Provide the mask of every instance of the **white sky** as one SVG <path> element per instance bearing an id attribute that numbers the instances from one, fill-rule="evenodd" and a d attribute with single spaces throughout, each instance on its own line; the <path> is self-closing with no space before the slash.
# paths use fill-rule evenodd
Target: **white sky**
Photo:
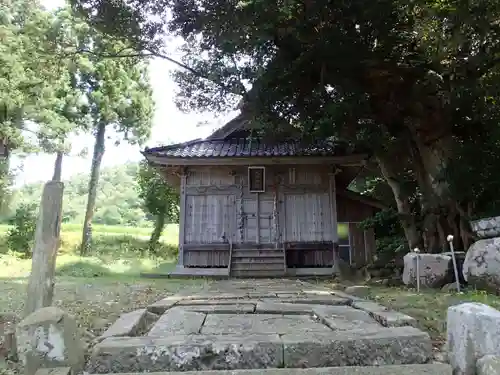
<path id="1" fill-rule="evenodd" d="M 228 115 L 224 118 L 197 114 L 185 114 L 178 110 L 173 101 L 176 89 L 176 85 L 170 77 L 170 73 L 176 66 L 162 59 L 154 59 L 150 66 L 150 76 L 156 108 L 153 123 L 152 136 L 148 143 L 149 147 L 187 141 L 193 139 L 206 137 L 216 128 L 222 126 L 228 119 Z M 12 168 L 22 167 L 17 171 L 16 185 L 39 181 L 45 181 L 52 177 L 55 155 L 39 154 L 41 155 L 31 155 L 22 161 L 13 157 Z M 63 161 L 63 178 L 66 179 L 76 173 L 87 173 L 90 169 L 93 145 L 93 136 L 76 136 L 71 139 L 73 154 L 77 154 L 84 148 L 88 149 L 87 157 L 66 156 Z M 103 167 L 120 164 L 130 161 L 139 161 L 142 157 L 139 146 L 131 146 L 125 143 L 115 146 L 113 139 L 107 141 L 105 153 L 103 159 Z M 42 0 L 42 4 L 49 8 L 53 8 L 63 5 L 63 0 Z M 208 121 L 210 125 L 196 126 L 200 121 Z M 116 134 L 112 134 L 111 130 L 107 134 L 116 140 Z"/>

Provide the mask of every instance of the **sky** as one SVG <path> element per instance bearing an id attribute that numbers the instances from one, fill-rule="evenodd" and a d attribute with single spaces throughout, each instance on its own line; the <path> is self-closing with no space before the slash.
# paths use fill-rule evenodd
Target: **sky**
<path id="1" fill-rule="evenodd" d="M 177 109 L 174 103 L 174 98 L 177 87 L 173 81 L 170 74 L 176 66 L 162 59 L 156 58 L 151 61 L 150 68 L 150 76 L 156 110 L 154 115 L 152 135 L 147 144 L 149 147 L 187 141 L 208 136 L 212 131 L 221 126 L 235 114 L 218 118 L 214 115 L 200 114 L 186 114 Z M 25 159 L 13 158 L 12 165 L 17 174 L 16 179 L 17 186 L 29 183 L 48 180 L 52 177 L 55 155 L 39 154 L 29 156 Z M 79 173 L 86 173 L 90 171 L 93 143 L 93 137 L 89 135 L 71 137 L 72 150 L 69 156 L 64 157 L 62 175 L 63 179 L 68 179 L 71 175 Z M 112 139 L 107 140 L 105 153 L 103 157 L 102 167 L 121 164 L 131 161 L 139 161 L 142 157 L 139 146 L 132 146 L 122 142 L 119 146 L 115 146 L 114 141 L 118 138 L 116 133 L 108 131 Z M 64 3 L 60 0 L 42 0 L 42 4 L 49 8 L 57 8 Z M 75 156 L 84 149 L 88 150 L 86 157 Z M 208 125 L 198 126 L 201 121 L 208 122 Z M 170 56 L 175 57 L 175 48 Z"/>

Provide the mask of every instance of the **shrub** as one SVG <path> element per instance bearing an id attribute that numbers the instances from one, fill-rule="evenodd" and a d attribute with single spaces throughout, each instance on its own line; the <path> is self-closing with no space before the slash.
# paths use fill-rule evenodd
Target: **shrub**
<path id="1" fill-rule="evenodd" d="M 7 231 L 7 245 L 10 250 L 21 253 L 27 258 L 31 257 L 32 253 L 32 249 L 34 241 L 37 217 L 37 204 L 22 204 L 17 209 L 13 217 L 9 220 L 9 224 L 13 226 Z"/>

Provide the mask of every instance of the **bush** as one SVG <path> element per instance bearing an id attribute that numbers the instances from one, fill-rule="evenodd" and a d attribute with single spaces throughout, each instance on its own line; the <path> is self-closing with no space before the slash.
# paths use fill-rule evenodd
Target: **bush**
<path id="1" fill-rule="evenodd" d="M 17 209 L 13 217 L 9 220 L 9 224 L 13 227 L 7 231 L 7 245 L 10 250 L 21 253 L 27 258 L 31 257 L 35 234 L 37 217 L 37 205 L 33 204 L 22 204 Z"/>

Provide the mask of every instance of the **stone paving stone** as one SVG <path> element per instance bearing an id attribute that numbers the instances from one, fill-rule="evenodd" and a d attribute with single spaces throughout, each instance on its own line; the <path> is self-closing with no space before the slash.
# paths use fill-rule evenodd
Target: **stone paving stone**
<path id="1" fill-rule="evenodd" d="M 254 313 L 256 305 L 248 303 L 243 303 L 241 304 L 224 304 L 214 305 L 216 304 L 208 305 L 199 305 L 183 306 L 184 309 L 189 311 L 214 314 L 212 313 L 227 314 L 245 314 Z"/>
<path id="2" fill-rule="evenodd" d="M 272 314 L 295 315 L 303 315 L 312 314 L 314 306 L 318 305 L 303 304 L 285 303 L 269 301 L 263 301 L 257 303 L 255 313 L 264 314 Z"/>
<path id="3" fill-rule="evenodd" d="M 86 372 L 103 374 L 108 373 L 135 372 L 176 371 L 248 369 L 258 369 L 283 367 L 283 345 L 277 335 L 234 335 L 206 336 L 208 335 L 175 336 L 156 338 L 147 337 L 125 338 L 109 338 L 96 345 L 86 368 Z"/>
<path id="4" fill-rule="evenodd" d="M 388 311 L 388 308 L 384 306 L 374 302 L 363 300 L 359 300 L 357 301 L 353 301 L 351 305 L 354 308 L 365 311 L 369 313 L 376 313 L 381 312 Z"/>
<path id="5" fill-rule="evenodd" d="M 377 312 L 371 313 L 374 319 L 381 324 L 386 327 L 414 326 L 415 328 L 417 325 L 417 321 L 412 317 L 405 314 L 394 311 L 389 310 L 387 311 Z"/>
<path id="6" fill-rule="evenodd" d="M 392 364 L 412 364 L 427 363 L 432 356 L 432 347 L 429 335 L 413 327 L 404 327 L 386 328 L 382 327 L 376 330 L 364 332 L 338 332 L 334 335 L 328 333 L 310 332 L 306 334 L 298 332 L 284 335 L 280 337 L 284 343 L 284 361 L 285 367 L 298 368 L 310 367 L 387 365 Z"/>
<path id="7" fill-rule="evenodd" d="M 217 370 L 255 369 L 254 375 L 299 375 L 298 370 L 263 369 L 275 367 L 308 367 L 349 366 L 349 372 L 332 373 L 336 375 L 400 375 L 387 369 L 379 373 L 365 372 L 366 367 L 355 373 L 357 366 L 420 363 L 428 362 L 432 357 L 432 347 L 429 335 L 413 327 L 404 326 L 412 323 L 412 318 L 388 309 L 382 305 L 340 292 L 333 291 L 300 281 L 278 279 L 274 280 L 230 280 L 207 284 L 203 290 L 165 298 L 149 306 L 147 310 L 163 314 L 153 326 L 148 334 L 142 337 L 110 337 L 95 346 L 87 371 L 99 373 L 173 371 L 191 371 L 216 370 L 212 375 L 224 374 Z M 307 375 L 326 375 L 331 373 L 311 372 Z M 414 375 L 410 370 L 403 375 Z M 427 374 L 423 370 L 417 374 Z"/>
<path id="8" fill-rule="evenodd" d="M 178 296 L 169 296 L 148 306 L 147 310 L 157 314 L 163 314 L 164 312 L 172 307 L 178 302 L 183 299 L 184 299 L 184 297 Z"/>
<path id="9" fill-rule="evenodd" d="M 357 366 L 321 368 L 297 369 L 270 369 L 248 370 L 224 371 L 207 371 L 185 372 L 151 373 L 148 375 L 452 375 L 452 367 L 446 364 L 420 364 L 416 365 L 399 365 L 377 366 L 355 367 Z M 123 375 L 133 375 L 131 374 L 120 374 Z"/>
<path id="10" fill-rule="evenodd" d="M 386 327 L 414 326 L 418 325 L 417 324 L 415 319 L 407 315 L 391 310 L 384 306 L 370 301 L 355 301 L 352 303 L 352 307 L 364 311 L 368 313 L 378 322 L 382 325 Z"/>
<path id="11" fill-rule="evenodd" d="M 188 311 L 178 307 L 169 310 L 161 316 L 159 320 L 153 325 L 148 334 L 148 336 L 161 336 L 198 334 L 206 318 L 206 314 L 202 313 Z"/>
<path id="12" fill-rule="evenodd" d="M 279 334 L 283 334 L 295 332 L 332 332 L 327 326 L 313 320 L 310 316 L 304 315 L 291 315 L 287 316 L 271 314 L 238 315 L 220 314 L 209 314 L 206 319 L 201 330 L 201 334 L 238 334 L 247 335 L 252 333 Z"/>
<path id="13" fill-rule="evenodd" d="M 315 315 L 327 326 L 334 331 L 348 331 L 377 329 L 382 326 L 365 311 L 355 309 L 348 306 L 315 306 L 313 309 Z"/>
<path id="14" fill-rule="evenodd" d="M 328 305 L 347 305 L 350 301 L 344 298 L 333 296 L 332 295 L 328 296 L 314 296 L 306 296 L 292 297 L 273 299 L 262 299 L 262 301 L 271 302 L 292 303 L 305 304 Z"/>
<path id="15" fill-rule="evenodd" d="M 199 299 L 183 300 L 178 302 L 175 306 L 180 306 L 185 307 L 183 306 L 206 305 L 224 305 L 222 304 L 231 305 L 245 303 L 255 304 L 258 300 L 253 300 L 246 298 L 239 299 L 225 299 L 221 300 L 213 299 Z"/>
<path id="16" fill-rule="evenodd" d="M 135 336 L 137 332 L 144 328 L 146 324 L 146 320 L 147 309 L 141 309 L 137 310 L 123 314 L 101 335 L 100 339 L 115 336 L 115 337 L 122 336 Z"/>
<path id="17" fill-rule="evenodd" d="M 247 296 L 252 299 L 252 298 L 256 299 L 263 298 L 277 298 L 277 294 L 272 292 L 250 292 L 246 294 L 248 295 Z"/>

